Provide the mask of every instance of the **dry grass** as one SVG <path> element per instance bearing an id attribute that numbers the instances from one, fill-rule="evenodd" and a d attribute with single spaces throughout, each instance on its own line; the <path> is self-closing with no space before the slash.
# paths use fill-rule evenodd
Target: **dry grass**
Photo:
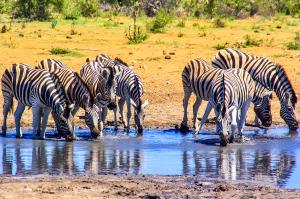
<path id="1" fill-rule="evenodd" d="M 87 57 L 93 58 L 100 53 L 105 53 L 113 57 L 117 56 L 129 63 L 135 62 L 134 70 L 142 77 L 145 88 L 144 99 L 150 99 L 150 105 L 146 113 L 146 126 L 151 127 L 169 127 L 180 123 L 182 116 L 182 93 L 181 72 L 185 64 L 191 59 L 200 57 L 209 60 L 215 55 L 216 51 L 214 47 L 219 44 L 225 44 L 229 46 L 235 46 L 248 35 L 262 41 L 259 47 L 249 47 L 241 50 L 258 55 L 265 55 L 285 67 L 298 94 L 300 86 L 300 68 L 298 68 L 300 59 L 300 51 L 286 50 L 286 44 L 293 39 L 300 25 L 300 20 L 293 19 L 294 27 L 283 23 L 286 19 L 279 21 L 256 18 L 234 21 L 227 21 L 225 28 L 215 28 L 212 21 L 191 19 L 185 21 L 185 27 L 177 27 L 176 21 L 167 27 L 165 33 L 159 34 L 150 34 L 148 39 L 139 45 L 129 45 L 124 35 L 125 28 L 131 24 L 131 20 L 122 16 L 112 19 L 120 25 L 112 27 L 104 27 L 104 22 L 108 19 L 81 19 L 75 26 L 77 34 L 70 38 L 66 38 L 70 33 L 72 22 L 59 20 L 55 29 L 51 28 L 51 22 L 34 22 L 26 24 L 26 28 L 22 29 L 23 37 L 17 36 L 22 27 L 21 23 L 13 24 L 12 30 L 6 33 L 0 34 L 0 74 L 2 74 L 5 68 L 16 62 L 26 63 L 33 66 L 40 60 L 50 57 L 60 59 L 75 71 L 79 71 Z M 64 48 L 76 53 L 62 55 L 52 55 L 48 52 L 53 48 Z M 280 122 L 278 101 L 274 99 L 273 108 L 274 120 Z M 27 110 L 23 122 L 27 125 L 31 124 L 31 113 Z M 171 59 L 165 59 L 163 52 L 175 52 L 175 55 L 171 55 Z M 250 111 L 248 119 L 253 118 L 253 110 Z M 140 25 L 144 26 L 148 20 L 143 19 Z M 185 37 L 177 37 L 180 32 Z M 280 29 L 276 28 L 278 24 L 282 25 Z M 0 105 L 4 98 L 0 97 Z M 203 105 L 199 113 L 203 113 Z M 9 124 L 13 121 L 11 116 Z M 205 32 L 204 36 L 198 35 Z M 2 114 L 2 104 L 0 110 Z"/>

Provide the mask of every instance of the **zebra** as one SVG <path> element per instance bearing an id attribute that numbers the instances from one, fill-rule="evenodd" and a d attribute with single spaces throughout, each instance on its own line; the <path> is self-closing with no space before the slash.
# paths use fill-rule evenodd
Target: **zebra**
<path id="1" fill-rule="evenodd" d="M 213 106 L 215 109 L 215 113 L 217 120 L 217 127 L 216 131 L 221 137 L 221 145 L 226 146 L 228 142 L 227 136 L 229 131 L 228 125 L 231 120 L 231 129 L 232 133 L 229 140 L 231 142 L 235 138 L 237 133 L 241 136 L 245 122 L 247 114 L 251 101 L 253 102 L 255 107 L 261 108 L 261 104 L 265 101 L 267 101 L 263 98 L 270 96 L 272 92 L 264 87 L 259 83 L 252 79 L 251 75 L 246 71 L 242 69 L 235 69 L 222 70 L 213 83 L 209 101 L 207 109 L 205 112 L 205 116 L 203 116 L 204 122 L 208 115 L 208 114 Z M 204 74 L 200 78 L 196 80 L 199 84 L 198 85 L 201 89 L 201 82 L 205 80 L 208 77 Z M 236 112 L 241 108 L 241 114 L 239 119 Z M 271 120 L 271 114 L 263 116 Z M 260 116 L 259 111 L 257 111 L 257 115 Z M 232 113 L 232 117 L 230 119 L 230 113 Z M 261 112 L 265 112 L 262 109 Z"/>
<path id="2" fill-rule="evenodd" d="M 45 133 L 48 117 L 52 108 L 52 115 L 55 121 L 58 132 L 62 134 L 67 140 L 73 140 L 73 126 L 74 128 L 73 118 L 71 112 L 74 106 L 72 103 L 68 105 L 63 91 L 60 87 L 60 85 L 56 85 L 48 71 L 39 69 L 32 69 L 29 65 L 21 64 L 13 64 L 11 69 L 6 69 L 1 79 L 2 93 L 4 98 L 3 113 L 4 118 L 3 120 L 2 133 L 5 137 L 7 128 L 7 115 L 13 108 L 13 97 L 15 97 L 18 102 L 17 108 L 14 114 L 16 129 L 16 134 L 18 138 L 22 138 L 22 133 L 20 123 L 21 118 L 26 106 L 32 107 L 33 121 L 33 139 L 45 139 Z"/>
<path id="3" fill-rule="evenodd" d="M 225 69 L 234 68 L 242 68 L 249 72 L 253 79 L 259 82 L 264 86 L 269 89 L 274 91 L 279 99 L 281 104 L 280 115 L 286 123 L 291 130 L 296 130 L 298 127 L 298 122 L 296 118 L 295 112 L 295 108 L 297 101 L 297 96 L 293 87 L 284 69 L 281 65 L 275 63 L 265 57 L 261 57 L 252 55 L 242 52 L 238 50 L 228 48 L 219 51 L 212 61 L 213 67 Z"/>
<path id="4" fill-rule="evenodd" d="M 113 109 L 116 107 L 115 98 L 116 76 L 118 75 L 114 69 L 110 67 L 105 67 L 101 66 L 98 62 L 87 59 L 85 64 L 82 67 L 80 71 L 80 76 L 87 86 L 91 92 L 92 96 L 97 99 L 97 98 L 100 100 L 96 100 L 96 105 L 98 106 L 99 110 L 98 109 L 99 120 L 98 122 L 101 135 L 103 135 L 104 121 L 104 114 L 102 109 L 106 108 Z"/>
<path id="5" fill-rule="evenodd" d="M 120 116 L 121 122 L 124 126 L 124 128 L 128 133 L 130 129 L 131 107 L 132 105 L 134 108 L 134 113 L 135 129 L 138 134 L 143 134 L 145 113 L 144 112 L 145 108 L 149 105 L 149 101 L 147 100 L 142 104 L 142 98 L 144 91 L 144 87 L 141 80 L 140 76 L 131 69 L 129 68 L 127 63 L 122 60 L 118 58 L 113 59 L 106 55 L 101 54 L 95 57 L 95 61 L 96 61 L 104 66 L 111 67 L 120 73 L 116 78 L 117 84 L 116 91 L 116 95 L 120 98 L 118 102 Z M 123 112 L 123 108 L 126 101 L 127 108 L 127 119 L 126 121 Z M 117 107 L 114 110 L 114 120 L 115 128 L 117 128 L 117 120 L 116 116 L 117 112 Z"/>
<path id="6" fill-rule="evenodd" d="M 98 127 L 98 122 L 99 118 L 98 113 L 99 112 L 98 107 L 93 103 L 97 103 L 97 100 L 102 100 L 97 97 L 94 99 L 92 94 L 88 87 L 81 78 L 77 72 L 73 72 L 72 70 L 68 69 L 66 65 L 62 62 L 58 60 L 52 59 L 45 59 L 40 61 L 36 67 L 36 68 L 48 70 L 49 72 L 54 74 L 58 79 L 63 87 L 68 102 L 76 104 L 72 112 L 73 118 L 78 111 L 80 107 L 85 110 L 85 114 L 83 118 L 91 131 L 92 138 L 97 138 L 100 134 Z"/>
<path id="7" fill-rule="evenodd" d="M 182 131 L 186 131 L 187 129 L 188 115 L 187 111 L 189 98 L 193 92 L 196 96 L 196 100 L 193 106 L 193 126 L 195 133 L 198 133 L 202 127 L 212 107 L 207 107 L 204 116 L 201 121 L 201 126 L 198 125 L 197 120 L 198 110 L 201 104 L 202 100 L 209 101 L 212 90 L 212 86 L 217 77 L 222 74 L 223 70 L 214 68 L 208 63 L 202 59 L 194 59 L 189 61 L 187 65 L 184 68 L 182 74 L 182 79 L 184 94 L 183 103 L 184 113 L 182 122 L 180 127 Z M 270 126 L 272 118 L 270 112 L 270 102 L 271 92 L 263 87 L 259 82 L 255 82 L 255 86 L 256 90 L 255 95 L 263 96 L 261 101 L 254 101 L 256 105 L 254 107 L 255 112 L 262 121 L 264 126 Z"/>

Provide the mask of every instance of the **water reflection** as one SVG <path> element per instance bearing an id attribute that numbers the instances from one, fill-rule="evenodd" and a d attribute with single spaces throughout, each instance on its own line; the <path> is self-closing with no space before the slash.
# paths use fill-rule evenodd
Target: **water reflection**
<path id="1" fill-rule="evenodd" d="M 294 179 L 300 173 L 300 166 L 295 163 L 300 161 L 296 151 L 300 151 L 300 143 L 299 139 L 290 139 L 263 141 L 258 141 L 250 145 L 234 145 L 225 148 L 216 146 L 205 145 L 194 142 L 192 135 L 187 135 L 183 136 L 172 132 L 168 132 L 163 134 L 147 134 L 140 138 L 135 138 L 131 137 L 124 139 L 104 139 L 100 141 L 89 141 L 65 142 L 46 140 L 48 141 L 41 141 L 28 139 L 0 138 L 0 174 L 9 175 L 41 174 L 46 173 L 57 175 L 65 174 L 69 175 L 81 173 L 94 174 L 119 173 L 142 174 L 177 175 L 193 175 L 226 179 L 230 180 L 247 179 L 267 180 L 276 184 L 282 187 L 290 187 L 290 178 Z M 299 178 L 296 186 L 300 188 Z M 172 140 L 169 138 L 173 136 Z"/>

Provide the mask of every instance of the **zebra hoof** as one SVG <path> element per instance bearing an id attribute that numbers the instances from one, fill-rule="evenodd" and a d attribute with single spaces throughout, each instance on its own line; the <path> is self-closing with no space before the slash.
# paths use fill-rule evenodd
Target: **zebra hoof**
<path id="1" fill-rule="evenodd" d="M 2 128 L 2 136 L 5 137 L 6 137 L 6 132 L 7 128 L 3 127 Z"/>
<path id="2" fill-rule="evenodd" d="M 180 129 L 179 130 L 184 133 L 189 131 L 189 127 L 185 124 L 181 123 Z"/>
<path id="3" fill-rule="evenodd" d="M 226 147 L 229 142 L 228 137 L 222 133 L 220 136 L 221 140 L 220 138 L 220 145 L 224 147 Z"/>

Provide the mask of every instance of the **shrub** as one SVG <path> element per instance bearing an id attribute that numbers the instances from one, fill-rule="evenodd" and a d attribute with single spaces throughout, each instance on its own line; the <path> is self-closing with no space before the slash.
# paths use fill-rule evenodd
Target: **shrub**
<path id="1" fill-rule="evenodd" d="M 181 28 L 185 27 L 185 21 L 184 20 L 180 20 L 177 25 L 177 27 L 183 27 Z"/>
<path id="2" fill-rule="evenodd" d="M 297 32 L 295 37 L 294 40 L 294 41 L 288 43 L 287 46 L 288 50 L 300 50 L 300 33 L 298 32 Z"/>
<path id="3" fill-rule="evenodd" d="M 222 19 L 218 18 L 217 18 L 213 20 L 214 26 L 214 27 L 219 28 L 224 28 L 225 27 L 225 23 Z"/>
<path id="4" fill-rule="evenodd" d="M 147 25 L 147 28 L 153 33 L 162 33 L 167 25 L 168 24 L 172 21 L 172 16 L 165 11 L 164 9 L 160 9 L 157 14 L 155 18 L 152 22 Z"/>
<path id="5" fill-rule="evenodd" d="M 71 52 L 69 49 L 59 48 L 52 48 L 49 52 L 54 55 L 63 54 L 67 54 Z"/>
<path id="6" fill-rule="evenodd" d="M 79 5 L 78 6 L 80 10 L 82 16 L 87 17 L 94 17 L 96 16 L 99 9 L 98 6 L 99 0 L 82 0 L 78 2 Z"/>
<path id="7" fill-rule="evenodd" d="M 118 22 L 117 22 L 110 20 L 106 20 L 108 21 L 104 21 L 103 26 L 107 28 L 116 27 L 118 26 Z"/>
<path id="8" fill-rule="evenodd" d="M 56 28 L 58 21 L 55 19 L 54 18 L 51 22 L 51 28 L 54 29 Z"/>
<path id="9" fill-rule="evenodd" d="M 148 38 L 147 34 L 143 33 L 140 27 L 141 26 L 135 26 L 137 27 L 132 29 L 134 30 L 132 30 L 131 26 L 129 26 L 128 31 L 125 32 L 125 37 L 129 40 L 128 43 L 129 44 L 138 44 L 142 42 Z"/>
<path id="10" fill-rule="evenodd" d="M 253 38 L 252 38 L 248 35 L 246 35 L 245 38 L 245 47 L 258 46 L 260 46 L 261 40 L 257 40 Z"/>
<path id="11" fill-rule="evenodd" d="M 218 44 L 212 47 L 215 48 L 217 50 L 219 50 L 227 48 L 227 43 L 223 43 L 225 44 Z"/>
<path id="12" fill-rule="evenodd" d="M 67 20 L 77 20 L 80 16 L 80 12 L 79 10 L 75 8 L 70 8 L 72 9 L 67 9 L 64 13 L 64 18 Z"/>

